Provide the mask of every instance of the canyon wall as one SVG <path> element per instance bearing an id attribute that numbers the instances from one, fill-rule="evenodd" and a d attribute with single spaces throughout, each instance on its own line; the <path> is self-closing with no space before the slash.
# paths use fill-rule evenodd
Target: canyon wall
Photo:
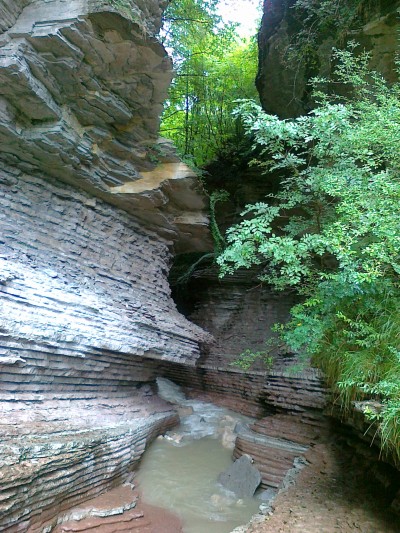
<path id="1" fill-rule="evenodd" d="M 329 422 L 323 415 L 327 397 L 321 374 L 316 370 L 303 365 L 300 369 L 296 356 L 282 346 L 272 347 L 266 343 L 272 336 L 272 325 L 288 320 L 290 307 L 298 300 L 293 292 L 277 292 L 259 281 L 259 268 L 242 269 L 219 280 L 217 266 L 207 256 L 200 260 L 188 280 L 185 275 L 195 260 L 192 255 L 176 259 L 170 278 L 178 308 L 193 322 L 212 333 L 214 340 L 201 355 L 193 369 L 182 363 L 162 364 L 163 375 L 184 386 L 189 395 L 219 404 L 252 417 L 260 418 L 258 422 L 247 428 L 239 428 L 234 456 L 238 457 L 244 453 L 250 453 L 262 475 L 262 487 L 274 490 L 280 488 L 288 472 L 313 442 L 327 434 Z M 222 187 L 230 193 L 229 200 L 217 205 L 216 218 L 222 232 L 237 221 L 246 204 L 256 202 L 276 189 L 276 184 L 254 168 L 248 168 L 245 158 L 235 166 L 227 159 L 210 164 L 208 186 L 211 191 Z M 266 365 L 260 357 L 247 368 L 237 364 L 241 354 L 262 352 L 269 358 Z"/>
<path id="2" fill-rule="evenodd" d="M 0 0 L 0 531 L 58 531 L 73 516 L 84 516 L 67 510 L 128 481 L 149 441 L 178 422 L 176 412 L 153 393 L 155 376 L 165 375 L 208 398 L 253 416 L 270 415 L 239 436 L 236 454 L 248 451 L 260 461 L 264 486 L 277 488 L 295 459 L 325 427 L 323 412 L 325 396 L 320 374 L 310 368 L 293 375 L 294 354 L 274 353 L 274 366 L 246 371 L 231 365 L 245 348 L 261 349 L 272 323 L 286 319 L 293 297 L 255 287 L 256 272 L 243 272 L 221 283 L 214 268 L 200 268 L 190 283 L 189 320 L 179 313 L 171 297 L 168 276 L 173 254 L 210 252 L 212 246 L 205 215 L 206 201 L 196 176 L 178 159 L 169 143 L 158 138 L 159 116 L 172 75 L 172 64 L 156 36 L 166 2 L 154 0 Z M 242 183 L 240 199 L 223 222 L 230 225 L 243 203 L 260 198 L 259 175 L 251 185 Z M 288 435 L 290 447 L 275 443 L 266 447 L 261 435 Z M 130 512 L 136 504 L 129 495 L 125 511 Z"/>
<path id="3" fill-rule="evenodd" d="M 161 361 L 181 362 L 192 367 L 210 336 L 179 314 L 171 297 L 167 278 L 173 251 L 205 251 L 210 247 L 204 196 L 195 175 L 177 159 L 170 144 L 157 138 L 160 112 L 172 74 L 170 59 L 154 35 L 160 25 L 163 1 L 107 2 L 53 0 L 16 2 L 0 0 L 0 436 L 0 531 L 48 531 L 68 518 L 62 514 L 71 507 L 128 480 L 147 444 L 157 435 L 178 422 L 175 410 L 155 396 L 152 386 Z"/>
<path id="4" fill-rule="evenodd" d="M 372 2 L 364 0 L 359 3 L 356 16 L 348 28 L 335 28 L 334 24 L 327 23 L 321 31 L 320 27 L 327 21 L 316 24 L 304 23 L 305 15 L 298 14 L 293 8 L 297 0 L 264 0 L 264 8 L 261 28 L 259 34 L 259 68 L 257 78 L 257 85 L 263 107 L 268 113 L 276 114 L 282 118 L 287 118 L 300 115 L 310 110 L 312 106 L 310 79 L 316 76 L 329 77 L 331 70 L 332 47 L 343 48 L 348 41 L 352 40 L 360 44 L 359 50 L 364 49 L 371 52 L 370 67 L 380 72 L 390 81 L 396 80 L 395 63 L 395 54 L 398 48 L 398 12 L 400 5 L 398 0 L 379 0 Z M 303 51 L 298 40 L 300 32 L 307 32 L 316 34 L 310 45 L 303 42 Z M 296 59 L 290 59 L 291 49 L 295 49 Z"/>
<path id="5" fill-rule="evenodd" d="M 221 405 L 260 420 L 254 424 L 236 428 L 237 435 L 234 458 L 249 453 L 262 476 L 262 488 L 274 490 L 280 489 L 288 473 L 311 445 L 326 436 L 329 430 L 329 422 L 323 415 L 327 397 L 322 378 L 318 371 L 307 366 L 295 369 L 298 364 L 297 357 L 283 348 L 269 349 L 265 342 L 271 337 L 271 328 L 275 323 L 287 320 L 290 308 L 296 300 L 293 294 L 276 293 L 258 282 L 256 269 L 240 271 L 219 281 L 215 266 L 198 268 L 188 285 L 187 292 L 193 306 L 188 315 L 191 320 L 212 333 L 215 340 L 201 357 L 194 368 L 178 363 L 162 365 L 163 375 L 184 386 L 188 395 Z M 271 358 L 267 364 L 257 358 L 248 370 L 237 365 L 240 355 L 247 350 L 251 352 L 267 352 Z M 186 301 L 187 310 L 190 302 Z"/>

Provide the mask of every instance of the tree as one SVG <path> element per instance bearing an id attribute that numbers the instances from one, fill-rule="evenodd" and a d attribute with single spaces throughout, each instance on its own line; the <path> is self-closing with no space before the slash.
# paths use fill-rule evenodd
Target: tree
<path id="1" fill-rule="evenodd" d="M 235 106 L 234 101 L 239 98 L 256 98 L 255 79 L 257 59 L 257 49 L 255 39 L 244 42 L 237 37 L 234 24 L 224 25 L 216 11 L 217 1 L 186 0 L 182 2 L 172 2 L 167 10 L 164 37 L 164 43 L 173 55 L 176 77 L 172 84 L 166 104 L 162 120 L 161 133 L 172 139 L 183 157 L 199 166 L 211 160 L 233 138 L 239 134 L 239 122 L 231 116 Z"/>
<path id="2" fill-rule="evenodd" d="M 347 85 L 349 97 L 341 98 L 324 90 L 328 80 L 315 80 L 317 108 L 308 115 L 294 120 L 282 120 L 266 114 L 253 102 L 243 102 L 240 112 L 247 130 L 254 138 L 262 153 L 261 168 L 280 173 L 282 182 L 280 192 L 266 202 L 248 206 L 243 214 L 248 218 L 229 230 L 227 236 L 228 246 L 218 260 L 223 274 L 256 264 L 263 266 L 262 280 L 278 288 L 297 287 L 304 301 L 292 309 L 290 323 L 278 327 L 288 347 L 310 358 L 324 370 L 346 409 L 353 400 L 371 398 L 382 402 L 382 411 L 365 411 L 379 420 L 383 446 L 400 459 L 400 176 L 400 85 L 388 86 L 380 75 L 368 70 L 368 53 L 354 57 L 354 44 L 344 51 L 335 51 L 337 63 L 335 83 Z"/>

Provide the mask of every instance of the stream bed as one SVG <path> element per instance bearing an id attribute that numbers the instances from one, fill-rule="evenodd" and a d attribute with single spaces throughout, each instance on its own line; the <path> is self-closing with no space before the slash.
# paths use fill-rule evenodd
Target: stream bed
<path id="1" fill-rule="evenodd" d="M 184 533 L 229 533 L 236 527 L 246 523 L 258 510 L 262 500 L 255 498 L 241 499 L 218 483 L 218 476 L 232 464 L 232 451 L 235 438 L 234 428 L 238 422 L 247 423 L 251 419 L 209 403 L 186 399 L 178 386 L 167 380 L 158 379 L 159 395 L 165 399 L 179 406 L 181 423 L 177 428 L 156 440 L 145 453 L 137 477 L 144 502 L 170 510 L 182 519 Z"/>

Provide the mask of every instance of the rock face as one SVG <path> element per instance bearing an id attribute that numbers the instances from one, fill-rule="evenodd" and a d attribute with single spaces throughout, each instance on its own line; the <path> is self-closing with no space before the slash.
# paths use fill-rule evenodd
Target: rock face
<path id="1" fill-rule="evenodd" d="M 0 217 L 2 240 L 1 266 L 2 270 L 1 290 L 3 340 L 0 345 L 3 351 L 0 360 L 9 374 L 18 373 L 18 381 L 32 383 L 32 373 L 37 383 L 36 392 L 54 388 L 55 379 L 41 379 L 58 367 L 64 390 L 81 385 L 83 389 L 114 376 L 115 380 L 137 381 L 136 375 L 127 376 L 124 367 L 103 363 L 95 370 L 87 355 L 101 360 L 103 352 L 189 362 L 199 356 L 198 343 L 204 334 L 178 314 L 170 298 L 170 291 L 167 279 L 169 253 L 165 242 L 152 231 L 147 230 L 125 213 L 66 186 L 61 187 L 15 171 L 9 173 L 2 167 L 2 211 Z M 33 369 L 44 356 L 47 362 L 45 367 Z M 63 354 L 68 357 L 64 366 L 60 359 Z M 60 356 L 55 357 L 53 352 L 55 345 Z M 23 346 L 14 340 L 26 339 Z M 107 367 L 108 377 L 103 373 Z"/>
<path id="2" fill-rule="evenodd" d="M 56 0 L 31 2 L 21 11 L 24 4 L 1 0 L 0 7 L 8 14 L 6 18 L 9 22 L 0 36 L 0 160 L 30 175 L 34 174 L 68 183 L 159 226 L 174 241 L 178 230 L 186 246 L 190 241 L 195 248 L 204 246 L 206 220 L 202 212 L 204 201 L 195 191 L 198 186 L 196 178 L 188 168 L 180 163 L 167 144 L 158 142 L 157 136 L 162 104 L 172 76 L 171 63 L 164 49 L 152 33 L 159 28 L 162 3 L 155 1 L 134 3 L 130 0 L 93 2 L 86 0 Z"/>
<path id="3" fill-rule="evenodd" d="M 159 27 L 163 1 L 18 1 L 0 0 L 0 462 L 0 531 L 37 531 L 58 519 L 56 515 L 125 481 L 137 464 L 148 442 L 177 423 L 176 411 L 152 394 L 152 386 L 161 360 L 193 365 L 210 336 L 179 314 L 171 297 L 167 277 L 173 249 L 202 250 L 210 246 L 202 192 L 193 173 L 178 160 L 168 143 L 157 139 L 159 115 L 171 76 L 171 62 L 153 34 Z"/>
<path id="4" fill-rule="evenodd" d="M 0 32 L 2 33 L 14 24 L 24 7 L 28 5 L 30 0 L 3 0 L 0 6 Z"/>
<path id="5" fill-rule="evenodd" d="M 234 454 L 234 458 L 239 457 L 243 454 L 249 454 L 254 459 L 254 464 L 260 472 L 262 487 L 268 489 L 278 490 L 283 488 L 293 468 L 299 461 L 304 463 L 303 458 L 308 449 L 322 439 L 327 436 L 327 424 L 320 421 L 312 423 L 307 417 L 297 416 L 293 414 L 276 414 L 259 420 L 249 427 L 239 427 Z"/>
<path id="6" fill-rule="evenodd" d="M 200 269 L 187 287 L 193 298 L 193 311 L 188 315 L 191 320 L 210 332 L 215 340 L 204 355 L 197 361 L 195 376 L 192 369 L 179 364 L 169 365 L 164 369 L 170 379 L 205 392 L 225 406 L 242 412 L 250 416 L 261 416 L 279 411 L 295 413 L 307 412 L 319 414 L 325 405 L 325 396 L 320 374 L 316 370 L 306 369 L 297 373 L 290 372 L 296 361 L 292 354 L 272 352 L 273 361 L 271 367 L 267 367 L 259 360 L 247 371 L 235 365 L 241 353 L 248 349 L 253 352 L 265 350 L 265 341 L 271 334 L 271 325 L 287 319 L 290 307 L 296 302 L 292 294 L 278 294 L 258 285 L 256 271 L 242 271 L 223 280 L 218 280 L 215 267 Z"/>
<path id="7" fill-rule="evenodd" d="M 240 498 L 248 498 L 253 496 L 255 491 L 261 482 L 261 476 L 257 469 L 253 465 L 250 456 L 244 455 L 236 460 L 227 470 L 219 475 L 218 480 L 224 487 L 233 492 Z"/>
<path id="8" fill-rule="evenodd" d="M 288 48 L 294 44 L 299 32 L 304 30 L 303 20 L 296 18 L 293 7 L 297 0 L 264 0 L 264 12 L 259 37 L 259 69 L 257 79 L 257 85 L 263 107 L 269 113 L 276 114 L 283 118 L 297 116 L 310 110 L 311 106 L 309 80 L 317 75 L 328 76 L 330 72 L 330 61 L 333 47 L 342 48 L 344 44 L 329 27 L 318 34 L 312 56 L 304 61 L 297 60 L 295 64 L 288 64 Z M 395 56 L 398 46 L 398 38 L 397 34 L 399 1 L 381 0 L 375 2 L 361 1 L 358 10 L 358 16 L 347 32 L 347 39 L 356 41 L 365 49 L 371 51 L 371 68 L 380 71 L 390 81 L 395 80 Z"/>
<path id="9" fill-rule="evenodd" d="M 245 270 L 220 281 L 214 266 L 205 267 L 205 260 L 197 268 L 186 288 L 178 287 L 175 297 L 190 319 L 213 334 L 215 341 L 198 361 L 194 369 L 178 363 L 162 365 L 164 375 L 186 387 L 190 395 L 218 403 L 251 416 L 259 416 L 260 420 L 248 428 L 239 428 L 234 453 L 235 458 L 249 453 L 262 477 L 262 486 L 273 491 L 279 490 L 292 479 L 294 471 L 305 462 L 303 456 L 311 453 L 314 447 L 330 438 L 332 421 L 325 415 L 328 397 L 320 371 L 307 367 L 297 372 L 292 369 L 298 362 L 293 355 L 277 350 L 272 353 L 273 364 L 266 368 L 256 364 L 247 371 L 232 365 L 247 348 L 250 352 L 264 351 L 272 324 L 287 320 L 289 310 L 296 301 L 293 294 L 277 294 L 258 282 L 256 270 Z M 291 117 L 305 112 L 310 106 L 307 84 L 309 75 L 328 74 L 328 59 L 335 42 L 330 34 L 322 35 L 317 41 L 318 71 L 311 72 L 304 64 L 297 69 L 285 68 L 284 57 L 285 50 L 300 29 L 292 9 L 295 0 L 264 0 L 265 12 L 259 38 L 261 59 L 258 83 L 263 104 L 267 111 L 285 117 Z M 355 38 L 372 52 L 371 66 L 380 70 L 389 80 L 393 79 L 394 53 L 397 45 L 395 15 L 399 2 L 372 2 L 369 11 L 361 11 L 362 25 Z M 212 175 L 209 186 L 227 188 L 231 194 L 230 206 L 217 210 L 217 217 L 222 229 L 237 222 L 239 214 L 245 204 L 260 201 L 263 195 L 273 192 L 277 185 L 273 177 L 251 175 L 245 169 L 225 168 L 229 161 L 223 161 L 209 169 Z M 372 464 L 378 463 L 378 453 L 375 449 L 367 460 Z M 353 435 L 353 449 L 357 449 L 358 439 Z"/>
<path id="10" fill-rule="evenodd" d="M 316 369 L 306 368 L 294 373 L 293 368 L 297 359 L 283 350 L 274 349 L 272 365 L 266 367 L 259 360 L 247 371 L 233 364 L 246 349 L 255 352 L 265 349 L 265 341 L 271 334 L 271 327 L 274 323 L 286 320 L 291 306 L 296 302 L 292 294 L 275 293 L 257 282 L 257 270 L 240 271 L 220 281 L 214 267 L 204 267 L 197 271 L 187 287 L 192 300 L 190 319 L 212 333 L 215 340 L 193 369 L 179 363 L 162 365 L 164 375 L 186 387 L 189 395 L 217 403 L 250 416 L 261 418 L 251 427 L 238 427 L 234 453 L 235 460 L 248 453 L 253 459 L 255 466 L 261 474 L 261 486 L 266 489 L 280 490 L 288 474 L 296 463 L 312 445 L 327 434 L 329 423 L 323 412 L 328 398 L 320 373 Z"/>
<path id="11" fill-rule="evenodd" d="M 297 474 L 295 483 L 289 481 L 287 488 L 279 493 L 267 512 L 268 516 L 263 519 L 262 517 L 240 530 L 243 533 L 273 533 L 280 532 L 301 533 L 342 532 L 351 533 L 355 531 L 397 533 L 399 521 L 388 509 L 388 493 L 377 483 L 372 481 L 371 464 L 364 460 L 357 459 L 353 450 L 338 444 L 337 437 L 330 442 L 316 444 L 304 454 L 308 464 Z"/>
<path id="12" fill-rule="evenodd" d="M 180 519 L 167 511 L 143 504 L 140 500 L 130 483 L 112 490 L 107 493 L 76 507 L 60 517 L 57 526 L 53 529 L 54 533 L 79 532 L 85 532 L 89 531 L 102 533 L 109 532 L 128 533 L 153 533 L 158 530 L 164 533 L 182 533 Z"/>
<path id="13" fill-rule="evenodd" d="M 155 36 L 165 2 L 154 0 L 0 0 L 0 485 L 0 531 L 19 532 L 85 530 L 93 523 L 76 520 L 84 502 L 129 481 L 146 446 L 156 435 L 170 429 L 178 420 L 175 410 L 152 393 L 155 376 L 163 374 L 243 413 L 269 417 L 238 436 L 235 454 L 252 452 L 266 487 L 277 487 L 295 458 L 306 446 L 291 439 L 290 452 L 271 457 L 279 473 L 272 479 L 273 463 L 266 474 L 264 447 L 275 448 L 269 432 L 292 432 L 287 416 L 312 430 L 321 431 L 324 394 L 319 374 L 309 369 L 293 377 L 288 368 L 293 361 L 291 354 L 277 354 L 273 368 L 245 372 L 229 365 L 246 348 L 258 349 L 270 324 L 285 318 L 292 300 L 250 290 L 247 273 L 220 285 L 214 274 L 205 273 L 197 279 L 197 300 L 190 316 L 199 325 L 189 322 L 175 308 L 167 278 L 173 252 L 197 252 L 210 250 L 204 197 L 195 175 L 177 158 L 169 144 L 157 138 L 160 109 L 171 77 L 171 63 Z M 149 527 L 135 511 L 132 498 L 121 514 L 129 530 Z M 103 526 L 124 529 L 110 518 Z M 202 327 L 217 337 L 214 345 L 209 348 L 211 337 Z"/>
<path id="14" fill-rule="evenodd" d="M 255 467 L 261 472 L 263 488 L 278 489 L 298 457 L 302 456 L 309 446 L 327 431 L 328 422 L 323 413 L 327 398 L 326 391 L 320 374 L 316 369 L 306 368 L 293 373 L 293 367 L 297 362 L 295 357 L 284 349 L 268 348 L 265 342 L 271 335 L 271 327 L 278 322 L 285 322 L 297 298 L 291 293 L 277 293 L 259 282 L 257 268 L 239 271 L 222 279 L 218 279 L 218 272 L 214 265 L 199 264 L 186 287 L 175 289 L 175 299 L 191 320 L 213 334 L 214 341 L 198 360 L 194 369 L 178 363 L 162 364 L 163 373 L 172 380 L 185 386 L 190 395 L 214 402 L 252 417 L 260 417 L 260 425 L 238 431 L 234 453 L 235 458 L 248 453 L 254 460 Z M 259 201 L 261 196 L 274 192 L 274 183 L 253 170 L 242 169 L 227 184 L 231 195 L 230 200 L 217 210 L 218 223 L 222 229 L 235 223 L 245 204 Z M 272 358 L 266 366 L 258 359 L 248 370 L 234 364 L 246 350 L 250 352 L 267 352 Z M 303 440 L 300 444 L 292 434 L 303 434 Z M 229 168 L 225 170 L 227 177 L 231 174 Z M 220 173 L 216 173 L 216 179 L 220 179 Z M 175 279 L 173 268 L 171 279 Z"/>
<path id="15" fill-rule="evenodd" d="M 0 503 L 1 508 L 0 531 L 38 532 L 56 524 L 59 516 L 72 507 L 126 481 L 136 467 L 147 445 L 161 432 L 168 430 L 176 424 L 178 419 L 171 407 L 160 401 L 131 391 L 125 398 L 110 394 L 103 397 L 92 397 L 88 394 L 63 395 L 60 390 L 58 397 L 45 395 L 30 401 L 2 402 L 2 419 L 0 452 L 1 462 Z"/>

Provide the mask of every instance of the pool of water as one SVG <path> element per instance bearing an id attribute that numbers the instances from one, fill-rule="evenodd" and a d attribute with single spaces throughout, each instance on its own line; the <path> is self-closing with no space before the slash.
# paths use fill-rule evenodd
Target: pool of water
<path id="1" fill-rule="evenodd" d="M 159 384 L 160 394 L 184 408 L 181 425 L 161 439 L 157 439 L 145 454 L 137 476 L 143 500 L 147 503 L 168 509 L 178 515 L 183 521 L 185 533 L 229 533 L 236 527 L 247 522 L 256 513 L 261 502 L 255 498 L 239 499 L 232 493 L 224 489 L 217 481 L 218 475 L 232 464 L 232 441 L 233 430 L 236 423 L 250 420 L 242 416 L 209 403 L 187 400 L 176 386 L 162 379 Z"/>

